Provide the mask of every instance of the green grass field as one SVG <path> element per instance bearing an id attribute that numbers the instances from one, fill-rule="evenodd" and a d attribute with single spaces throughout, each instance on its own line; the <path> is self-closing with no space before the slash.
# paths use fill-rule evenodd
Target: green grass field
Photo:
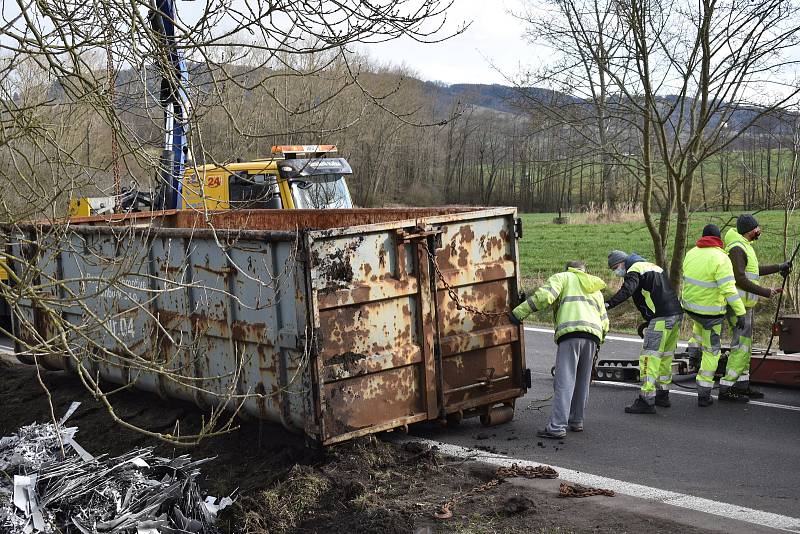
<path id="1" fill-rule="evenodd" d="M 613 294 L 619 287 L 621 279 L 614 276 L 607 266 L 607 254 L 615 248 L 629 253 L 634 251 L 648 259 L 653 260 L 653 247 L 651 239 L 643 220 L 608 223 L 581 223 L 587 219 L 583 214 L 570 215 L 571 224 L 553 224 L 554 214 L 522 214 L 524 228 L 523 237 L 520 242 L 520 260 L 523 288 L 527 291 L 535 290 L 550 274 L 563 270 L 566 262 L 573 259 L 586 261 L 588 272 L 604 279 L 609 286 L 605 292 L 607 297 Z M 755 247 L 762 264 L 783 262 L 783 228 L 784 214 L 781 210 L 756 214 L 763 232 Z M 735 225 L 735 217 L 738 213 L 695 213 L 691 219 L 690 248 L 701 233 L 702 227 L 710 222 L 721 225 L 728 223 Z M 635 328 L 641 318 L 630 302 L 611 313 L 612 330 L 619 332 L 635 332 Z M 756 339 L 763 342 L 769 336 L 769 329 L 775 309 L 774 300 L 760 305 L 757 309 Z M 797 242 L 799 217 L 790 218 L 788 246 L 790 255 Z M 535 323 L 547 324 L 552 320 L 550 312 L 541 312 L 531 318 Z M 762 285 L 779 288 L 781 282 L 780 275 L 763 278 Z"/>

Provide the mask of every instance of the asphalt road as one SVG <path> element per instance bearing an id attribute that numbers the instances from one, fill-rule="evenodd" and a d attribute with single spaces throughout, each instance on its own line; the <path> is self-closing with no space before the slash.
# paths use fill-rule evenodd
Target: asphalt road
<path id="1" fill-rule="evenodd" d="M 526 331 L 527 363 L 533 374 L 533 387 L 524 398 L 518 400 L 515 419 L 510 423 L 487 429 L 476 419 L 465 420 L 460 427 L 443 429 L 433 425 L 411 430 L 414 435 L 468 447 L 482 447 L 517 458 L 555 465 L 594 474 L 793 517 L 800 518 L 800 390 L 764 386 L 765 402 L 789 407 L 716 404 L 708 408 L 698 408 L 695 396 L 672 394 L 672 408 L 660 408 L 656 415 L 626 415 L 623 410 L 638 395 L 635 388 L 597 382 L 592 386 L 583 433 L 569 433 L 563 443 L 537 438 L 535 432 L 546 425 L 549 415 L 548 397 L 552 394 L 551 368 L 555 352 L 552 334 Z M 603 347 L 600 357 L 638 358 L 639 343 L 609 339 Z"/>

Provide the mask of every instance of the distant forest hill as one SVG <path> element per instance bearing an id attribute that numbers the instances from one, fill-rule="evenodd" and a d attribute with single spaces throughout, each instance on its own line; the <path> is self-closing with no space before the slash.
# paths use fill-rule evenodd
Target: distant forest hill
<path id="1" fill-rule="evenodd" d="M 634 103 L 610 97 L 605 104 L 604 144 L 600 142 L 597 103 L 547 89 L 484 84 L 442 84 L 418 80 L 401 73 L 384 70 L 363 70 L 355 82 L 336 66 L 311 74 L 230 68 L 224 74 L 200 64 L 192 64 L 190 79 L 193 105 L 192 146 L 195 162 L 224 162 L 267 157 L 272 144 L 335 143 L 355 170 L 350 185 L 355 202 L 360 206 L 457 204 L 514 205 L 524 211 L 578 211 L 598 208 L 610 197 L 620 206 L 639 211 L 645 191 L 640 120 L 631 110 Z M 770 112 L 758 107 L 721 105 L 706 127 L 719 146 L 698 167 L 692 192 L 692 209 L 754 208 L 775 205 L 794 185 L 794 134 L 798 120 L 795 114 Z M 117 73 L 115 104 L 124 127 L 120 131 L 127 180 L 148 184 L 156 174 L 152 167 L 162 142 L 162 113 L 155 100 L 159 77 L 149 68 L 145 86 L 133 71 Z M 78 98 L 58 85 L 50 86 L 48 98 L 65 103 L 48 109 L 48 113 L 69 115 L 70 128 L 57 131 L 85 168 L 93 169 L 81 192 L 93 196 L 108 194 L 112 175 L 108 125 Z M 667 206 L 667 170 L 655 157 L 651 169 L 654 182 L 652 210 Z M 658 103 L 667 115 L 672 108 L 668 129 L 690 114 L 691 100 L 679 103 L 669 95 Z M 144 150 L 152 157 L 136 156 Z"/>
<path id="2" fill-rule="evenodd" d="M 471 105 L 504 113 L 516 114 L 530 108 L 532 104 L 583 107 L 592 105 L 588 100 L 553 90 L 535 87 L 519 87 L 497 84 L 442 84 L 434 82 L 421 82 L 435 95 L 437 108 L 441 111 L 450 110 L 455 104 Z M 796 116 L 790 113 L 785 115 L 773 114 L 761 117 L 764 109 L 754 105 L 732 105 L 725 117 L 726 127 L 734 131 L 738 131 L 746 127 L 758 118 L 758 127 L 773 134 L 790 134 L 793 130 L 792 121 L 785 118 Z M 674 104 L 677 97 L 667 94 L 663 98 L 664 106 Z M 722 119 L 718 118 L 709 125 L 714 126 Z M 686 107 L 684 114 L 690 114 L 690 108 Z M 676 110 L 674 116 L 677 117 L 681 114 Z"/>

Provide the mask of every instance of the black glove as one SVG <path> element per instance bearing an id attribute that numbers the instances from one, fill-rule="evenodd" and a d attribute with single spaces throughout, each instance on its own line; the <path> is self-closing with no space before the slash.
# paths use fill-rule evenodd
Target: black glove
<path id="1" fill-rule="evenodd" d="M 517 326 L 521 326 L 522 325 L 522 321 L 518 318 L 511 312 L 509 312 L 508 317 L 511 323 Z"/>
<path id="2" fill-rule="evenodd" d="M 790 272 L 792 267 L 792 261 L 788 261 L 781 264 L 780 263 L 779 270 L 780 273 L 784 278 L 788 276 Z"/>
<path id="3" fill-rule="evenodd" d="M 741 330 L 745 329 L 745 317 L 746 316 L 742 315 L 741 316 L 737 316 L 736 324 L 735 325 L 736 329 Z"/>
<path id="4" fill-rule="evenodd" d="M 643 322 L 638 325 L 637 332 L 640 338 L 644 339 L 644 332 L 647 327 L 648 327 L 649 323 L 649 321 L 644 321 L 646 322 Z"/>

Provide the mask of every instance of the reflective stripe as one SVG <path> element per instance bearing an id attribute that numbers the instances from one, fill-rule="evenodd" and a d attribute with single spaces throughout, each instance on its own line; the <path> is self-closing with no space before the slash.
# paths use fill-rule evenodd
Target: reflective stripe
<path id="1" fill-rule="evenodd" d="M 751 280 L 759 280 L 760 278 L 760 276 L 758 274 L 749 272 L 746 272 L 746 277 Z"/>
<path id="2" fill-rule="evenodd" d="M 657 386 L 657 390 L 660 391 L 669 391 L 670 389 L 668 386 L 668 384 L 658 384 Z"/>
<path id="3" fill-rule="evenodd" d="M 559 297 L 559 293 L 553 288 L 548 286 L 542 286 L 541 290 L 542 289 L 549 291 L 553 297 L 557 299 Z"/>
<path id="4" fill-rule="evenodd" d="M 589 302 L 593 304 L 597 307 L 596 303 L 592 300 L 585 296 L 566 296 L 561 299 L 562 304 L 564 302 L 574 302 L 576 301 Z"/>
<path id="5" fill-rule="evenodd" d="M 656 384 L 656 379 L 653 377 L 649 376 L 645 376 L 644 381 L 646 383 Z"/>
<path id="6" fill-rule="evenodd" d="M 669 357 L 671 358 L 674 357 L 674 352 L 672 351 L 668 351 L 670 352 L 666 352 L 662 353 L 662 358 Z"/>
<path id="7" fill-rule="evenodd" d="M 698 377 L 699 376 L 714 377 L 715 372 L 714 371 L 700 370 Z"/>
<path id="8" fill-rule="evenodd" d="M 740 374 L 734 370 L 728 370 L 726 373 L 726 377 L 729 376 L 733 379 L 735 379 L 740 376 Z"/>
<path id="9" fill-rule="evenodd" d="M 708 282 L 684 276 L 683 278 L 684 282 L 702 287 L 709 288 L 716 288 L 717 284 L 713 282 Z"/>
<path id="10" fill-rule="evenodd" d="M 730 295 L 726 297 L 726 301 L 730 303 L 732 303 L 738 300 L 740 300 L 743 298 L 738 294 L 734 294 L 736 295 Z"/>
<path id="11" fill-rule="evenodd" d="M 699 342 L 691 341 L 687 343 L 687 347 L 690 348 L 698 348 L 701 346 Z"/>
<path id="12" fill-rule="evenodd" d="M 738 379 L 738 381 L 749 381 L 750 379 L 750 375 L 748 374 L 744 375 L 741 375 Z"/>
<path id="13" fill-rule="evenodd" d="M 745 300 L 754 300 L 758 299 L 758 295 L 744 291 L 740 289 L 738 289 L 738 293 L 741 298 Z"/>
<path id="14" fill-rule="evenodd" d="M 725 311 L 726 307 L 724 306 L 705 306 L 687 302 L 683 299 L 681 303 L 684 309 L 692 311 L 700 311 L 721 313 Z"/>
<path id="15" fill-rule="evenodd" d="M 526 302 L 527 302 L 532 312 L 533 311 L 537 311 L 537 308 L 534 301 L 533 300 L 530 296 L 526 298 Z"/>
<path id="16" fill-rule="evenodd" d="M 697 389 L 712 389 L 713 385 L 713 381 L 706 381 L 700 380 L 699 376 L 696 381 Z"/>
<path id="17" fill-rule="evenodd" d="M 725 283 L 730 282 L 734 282 L 736 277 L 732 276 L 728 276 L 720 279 L 716 280 L 716 286 L 720 286 Z"/>
<path id="18" fill-rule="evenodd" d="M 730 381 L 723 379 L 720 380 L 720 385 L 728 386 L 732 386 L 736 383 L 734 381 Z"/>
<path id="19" fill-rule="evenodd" d="M 658 380 L 662 382 L 670 381 L 672 377 L 670 376 L 672 375 L 663 375 L 658 377 Z"/>
<path id="20" fill-rule="evenodd" d="M 602 312 L 601 318 L 606 320 L 607 316 L 603 306 L 593 299 L 589 298 L 585 296 L 566 296 L 561 299 L 561 303 L 572 302 L 586 302 L 593 306 L 598 312 Z"/>
<path id="21" fill-rule="evenodd" d="M 602 327 L 594 323 L 587 321 L 568 321 L 561 323 L 555 328 L 556 332 L 557 332 L 563 329 L 568 328 L 579 326 L 584 326 L 598 331 L 602 331 Z"/>
<path id="22" fill-rule="evenodd" d="M 651 392 L 647 391 L 642 391 L 641 390 L 640 395 L 642 398 L 652 398 L 656 396 L 656 392 L 654 391 Z"/>
<path id="23" fill-rule="evenodd" d="M 640 355 L 645 356 L 661 357 L 663 353 L 659 351 L 655 350 L 642 350 L 640 354 Z"/>

